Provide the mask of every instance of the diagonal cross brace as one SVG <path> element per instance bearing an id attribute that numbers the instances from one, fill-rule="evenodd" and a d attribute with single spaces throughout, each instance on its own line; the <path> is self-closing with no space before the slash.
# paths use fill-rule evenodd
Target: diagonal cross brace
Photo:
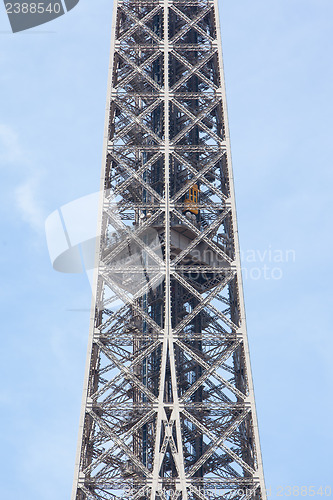
<path id="1" fill-rule="evenodd" d="M 201 10 L 197 16 L 193 19 L 191 19 L 178 9 L 174 3 L 170 8 L 180 17 L 187 23 L 181 28 L 177 34 L 170 40 L 170 44 L 174 44 L 185 34 L 193 27 L 197 31 L 205 38 L 211 42 L 215 41 L 208 34 L 208 33 L 201 29 L 197 24 L 200 20 L 204 18 L 212 9 L 212 5 L 209 5 L 205 8 Z"/>
<path id="2" fill-rule="evenodd" d="M 173 275 L 177 281 L 178 281 L 191 293 L 199 300 L 199 304 L 194 308 L 192 312 L 187 315 L 178 325 L 175 330 L 175 334 L 179 333 L 200 311 L 206 307 L 212 308 L 210 302 L 230 281 L 234 277 L 235 271 L 230 271 L 227 275 L 222 282 L 220 282 L 204 299 L 200 293 L 196 290 L 182 277 L 176 272 L 173 273 Z M 218 315 L 231 329 L 236 330 L 238 329 L 237 325 L 236 325 L 219 311 L 215 310 L 218 312 Z"/>
<path id="3" fill-rule="evenodd" d="M 151 473 L 135 455 L 130 449 L 110 428 L 104 421 L 91 410 L 87 410 L 89 414 L 98 425 L 103 432 L 112 439 L 114 443 L 118 445 L 118 448 L 122 449 L 124 452 L 131 460 L 141 471 L 146 477 L 150 478 L 152 477 Z"/>
<path id="4" fill-rule="evenodd" d="M 222 192 L 216 189 L 207 179 L 203 177 L 206 173 L 210 171 L 215 164 L 222 159 L 224 153 L 221 153 L 214 158 L 214 159 L 210 161 L 198 171 L 194 168 L 185 160 L 181 157 L 174 151 L 173 156 L 191 172 L 193 176 L 191 179 L 191 183 L 196 183 L 196 181 L 200 180 L 210 189 L 214 188 L 212 191 L 216 191 L 221 199 L 225 201 L 228 199 Z M 171 200 L 171 203 L 174 203 L 182 197 L 188 190 L 188 186 L 185 184 L 174 196 Z"/>
<path id="5" fill-rule="evenodd" d="M 172 262 L 174 266 L 179 262 L 206 237 L 222 224 L 223 221 L 230 212 L 230 207 L 221 213 L 215 220 L 212 224 L 208 226 L 183 250 L 177 256 Z"/>
<path id="6" fill-rule="evenodd" d="M 226 440 L 239 425 L 243 422 L 250 410 L 244 409 L 243 413 L 237 418 L 235 420 L 225 432 L 221 437 L 215 439 L 212 444 L 194 465 L 190 469 L 188 473 L 189 476 L 193 476 L 197 470 L 199 470 L 202 465 L 206 462 L 215 451 L 219 448 L 221 443 Z"/>
<path id="7" fill-rule="evenodd" d="M 208 368 L 206 372 L 195 382 L 191 386 L 179 400 L 183 403 L 198 390 L 201 385 L 210 377 L 212 376 L 217 379 L 240 399 L 244 400 L 247 396 L 244 394 L 215 371 L 229 358 L 239 345 L 239 343 L 237 343 L 229 348 L 221 358 Z M 183 348 L 183 345 L 180 346 Z"/>
<path id="8" fill-rule="evenodd" d="M 203 123 L 200 121 L 204 118 L 219 104 L 219 100 L 216 99 L 200 113 L 196 116 L 192 113 L 176 99 L 172 99 L 171 102 L 192 121 L 178 133 L 173 139 L 173 144 L 175 144 L 187 133 L 197 125 L 201 127 L 208 135 L 218 143 L 222 139 L 213 132 Z"/>

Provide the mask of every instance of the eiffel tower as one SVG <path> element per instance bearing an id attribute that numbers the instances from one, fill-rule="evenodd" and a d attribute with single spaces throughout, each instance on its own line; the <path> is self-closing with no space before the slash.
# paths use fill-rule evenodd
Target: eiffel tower
<path id="1" fill-rule="evenodd" d="M 224 79 L 217 0 L 115 0 L 114 7 L 104 146 L 104 152 L 92 314 L 72 500 L 216 500 L 266 500 L 265 489 L 246 328 Z"/>

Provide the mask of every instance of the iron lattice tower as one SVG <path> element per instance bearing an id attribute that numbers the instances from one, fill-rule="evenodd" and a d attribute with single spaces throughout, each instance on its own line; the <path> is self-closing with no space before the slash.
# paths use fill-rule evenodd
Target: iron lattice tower
<path id="1" fill-rule="evenodd" d="M 217 0 L 115 0 L 109 77 L 99 226 L 101 237 L 98 242 L 95 288 L 75 477 L 72 500 L 101 499 L 161 500 L 254 499 L 266 499 L 246 330 L 233 183 Z"/>

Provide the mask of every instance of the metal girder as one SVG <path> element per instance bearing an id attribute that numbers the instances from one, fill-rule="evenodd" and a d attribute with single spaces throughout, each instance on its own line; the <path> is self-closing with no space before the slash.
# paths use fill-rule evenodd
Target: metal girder
<path id="1" fill-rule="evenodd" d="M 207 496 L 221 500 L 266 500 L 245 320 L 240 260 L 217 2 L 208 0 L 115 0 L 107 104 L 98 235 L 94 284 L 96 295 L 93 301 L 87 362 L 72 500 L 206 500 Z"/>

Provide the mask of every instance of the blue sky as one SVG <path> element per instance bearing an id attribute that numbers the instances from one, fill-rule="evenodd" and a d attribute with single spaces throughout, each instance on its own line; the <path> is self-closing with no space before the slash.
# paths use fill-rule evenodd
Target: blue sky
<path id="1" fill-rule="evenodd" d="M 221 9 L 222 34 L 241 247 L 243 257 L 246 310 L 266 481 L 274 499 L 278 497 L 278 486 L 333 486 L 333 432 L 331 423 L 333 374 L 332 307 L 332 176 L 333 4 L 331 0 L 224 0 Z M 1 493 L 6 500 L 57 500 L 70 498 L 74 464 L 87 340 L 91 291 L 86 276 L 56 273 L 51 267 L 44 232 L 44 222 L 47 216 L 62 205 L 99 189 L 112 7 L 111 0 L 81 1 L 68 15 L 26 33 L 11 34 L 4 7 L 0 5 L 0 222 L 1 328 L 0 447 Z"/>

